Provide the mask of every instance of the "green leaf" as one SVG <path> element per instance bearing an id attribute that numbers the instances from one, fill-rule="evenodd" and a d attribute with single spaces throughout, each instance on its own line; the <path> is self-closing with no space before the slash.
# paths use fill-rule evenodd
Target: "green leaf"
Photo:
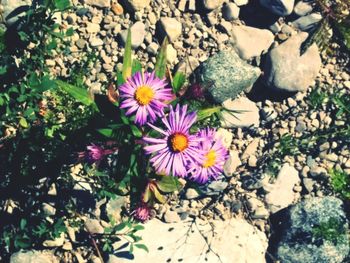
<path id="1" fill-rule="evenodd" d="M 342 36 L 344 41 L 345 46 L 350 50 L 350 22 L 345 20 L 341 23 L 336 24 L 338 29 Z"/>
<path id="2" fill-rule="evenodd" d="M 177 178 L 176 178 L 172 176 L 162 176 L 162 179 L 156 183 L 159 190 L 160 190 L 165 193 L 170 193 L 181 189 L 181 185 Z"/>
<path id="3" fill-rule="evenodd" d="M 144 230 L 144 226 L 140 225 L 135 225 L 137 226 L 133 226 L 135 227 L 133 228 L 135 232 L 137 231 Z"/>
<path id="4" fill-rule="evenodd" d="M 142 132 L 140 130 L 137 126 L 133 125 L 130 125 L 131 130 L 134 136 L 140 138 L 143 136 Z"/>
<path id="5" fill-rule="evenodd" d="M 74 32 L 74 30 L 71 26 L 71 28 L 67 29 L 66 34 L 67 37 L 69 37 L 73 36 Z"/>
<path id="6" fill-rule="evenodd" d="M 152 193 L 149 187 L 147 187 L 144 193 L 143 198 L 143 202 L 147 203 L 152 197 Z"/>
<path id="7" fill-rule="evenodd" d="M 164 196 L 158 191 L 157 187 L 151 185 L 151 190 L 154 194 L 155 197 L 159 202 L 164 204 L 166 201 Z"/>
<path id="8" fill-rule="evenodd" d="M 16 237 L 14 243 L 14 244 L 16 248 L 25 249 L 30 247 L 31 245 L 31 240 L 28 238 L 17 236 Z"/>
<path id="9" fill-rule="evenodd" d="M 123 222 L 114 227 L 114 231 L 117 232 L 121 231 L 123 229 L 127 226 L 127 223 L 125 222 Z"/>
<path id="10" fill-rule="evenodd" d="M 122 75 L 124 80 L 126 80 L 131 76 L 132 72 L 132 50 L 131 35 L 131 31 L 129 27 L 124 53 L 123 62 Z"/>
<path id="11" fill-rule="evenodd" d="M 197 121 L 198 121 L 211 117 L 213 114 L 218 113 L 222 110 L 222 107 L 220 106 L 215 106 L 217 107 L 213 107 L 200 110 L 197 113 Z"/>
<path id="12" fill-rule="evenodd" d="M 95 109 L 97 109 L 97 107 L 94 102 L 92 98 L 89 95 L 88 91 L 84 89 L 80 88 L 77 87 L 67 83 L 60 80 L 56 80 L 56 84 L 59 85 L 57 86 L 66 92 L 71 96 L 81 103 L 87 106 L 94 106 Z"/>
<path id="13" fill-rule="evenodd" d="M 108 138 L 111 138 L 113 135 L 113 130 L 108 128 L 104 128 L 106 129 L 98 129 L 97 131 L 104 136 Z"/>
<path id="14" fill-rule="evenodd" d="M 23 230 L 24 230 L 27 224 L 27 223 L 26 219 L 22 218 L 24 219 L 21 219 L 20 224 L 20 229 Z"/>
<path id="15" fill-rule="evenodd" d="M 141 72 L 142 74 L 142 64 L 137 60 L 133 60 L 132 65 L 132 75 L 133 75 L 138 72 Z"/>
<path id="16" fill-rule="evenodd" d="M 55 5 L 55 9 L 56 8 L 60 11 L 62 11 L 66 9 L 70 8 L 70 0 L 54 0 Z"/>
<path id="17" fill-rule="evenodd" d="M 40 81 L 39 79 L 37 84 L 32 84 L 32 86 L 31 87 L 37 92 L 41 93 L 47 91 L 47 90 L 56 88 L 57 86 L 56 82 L 50 79 L 49 76 L 44 76 Z"/>
<path id="18" fill-rule="evenodd" d="M 28 128 L 28 123 L 25 118 L 21 117 L 23 118 L 20 118 L 19 122 L 20 126 L 24 128 Z"/>
<path id="19" fill-rule="evenodd" d="M 159 54 L 158 54 L 156 63 L 155 68 L 155 72 L 156 76 L 160 78 L 164 78 L 166 72 L 167 54 L 168 40 L 166 36 L 162 44 Z"/>
<path id="20" fill-rule="evenodd" d="M 135 244 L 135 248 L 136 246 L 137 248 L 145 250 L 148 254 L 149 252 L 149 250 L 147 246 L 143 244 Z"/>
<path id="21" fill-rule="evenodd" d="M 172 86 L 173 88 L 173 92 L 175 93 L 179 92 L 184 85 L 186 81 L 186 75 L 181 72 L 178 71 L 173 78 Z"/>
<path id="22" fill-rule="evenodd" d="M 118 70 L 117 75 L 117 85 L 118 87 L 125 83 L 125 80 L 123 76 L 122 72 L 119 72 Z"/>
<path id="23" fill-rule="evenodd" d="M 7 67 L 5 66 L 0 66 L 0 75 L 4 75 L 7 71 Z"/>

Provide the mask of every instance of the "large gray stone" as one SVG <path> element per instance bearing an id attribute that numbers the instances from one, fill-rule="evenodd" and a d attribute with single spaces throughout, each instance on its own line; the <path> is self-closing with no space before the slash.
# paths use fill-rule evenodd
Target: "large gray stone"
<path id="1" fill-rule="evenodd" d="M 111 1 L 109 0 L 84 0 L 84 2 L 85 4 L 94 6 L 102 8 L 108 8 L 112 5 L 110 5 Z"/>
<path id="2" fill-rule="evenodd" d="M 221 103 L 228 99 L 233 99 L 243 90 L 253 85 L 260 75 L 261 73 L 260 69 L 252 66 L 243 61 L 233 49 L 228 51 L 222 51 L 209 58 L 201 67 L 199 75 L 200 80 L 203 84 L 203 85 L 208 87 L 208 91 L 216 102 Z"/>
<path id="3" fill-rule="evenodd" d="M 292 204 L 295 199 L 297 198 L 297 194 L 293 190 L 295 186 L 300 183 L 300 179 L 297 170 L 293 167 L 286 163 L 283 165 L 278 174 L 276 180 L 273 184 L 266 183 L 264 186 L 264 189 L 267 193 L 265 197 L 265 201 L 269 209 L 273 214 L 288 206 Z"/>
<path id="4" fill-rule="evenodd" d="M 131 40 L 132 48 L 135 49 L 139 47 L 143 42 L 146 34 L 145 25 L 140 21 L 139 21 L 132 25 L 130 29 L 131 33 Z M 128 30 L 124 30 L 120 33 L 123 44 L 125 45 L 125 44 L 127 40 Z"/>
<path id="5" fill-rule="evenodd" d="M 292 22 L 293 26 L 301 30 L 302 31 L 307 31 L 312 29 L 317 26 L 317 25 L 322 19 L 322 15 L 318 13 L 313 13 L 306 16 L 301 17 Z"/>
<path id="6" fill-rule="evenodd" d="M 258 127 L 260 119 L 259 114 L 259 110 L 255 103 L 251 101 L 245 97 L 241 97 L 234 100 L 227 100 L 223 103 L 223 107 L 228 111 L 222 111 L 221 122 L 221 126 L 225 128 L 239 128 L 254 127 Z"/>
<path id="7" fill-rule="evenodd" d="M 138 11 L 142 10 L 143 9 L 148 6 L 149 6 L 149 5 L 151 1 L 152 0 L 124 0 L 124 2 L 126 1 L 131 6 L 133 10 Z"/>
<path id="8" fill-rule="evenodd" d="M 317 45 L 313 43 L 302 55 L 300 50 L 302 43 L 307 39 L 308 33 L 302 32 L 293 36 L 289 39 L 269 52 L 264 67 L 264 81 L 269 87 L 291 92 L 306 91 L 307 89 L 316 77 L 322 64 Z"/>
<path id="9" fill-rule="evenodd" d="M 282 224 L 276 230 L 276 235 L 279 239 L 277 243 L 276 255 L 279 260 L 284 263 L 342 263 L 349 253 L 349 237 L 347 233 L 348 227 L 348 221 L 342 207 L 343 203 L 340 199 L 333 197 L 315 197 L 303 201 L 293 206 L 287 210 L 285 215 L 279 224 Z M 317 229 L 330 223 L 328 231 L 336 231 L 335 239 L 325 238 L 325 235 L 316 234 Z"/>
<path id="10" fill-rule="evenodd" d="M 10 259 L 10 263 L 58 263 L 59 261 L 54 255 L 52 251 L 41 251 L 32 250 L 28 251 L 20 251 L 13 254 Z"/>
<path id="11" fill-rule="evenodd" d="M 269 49 L 274 40 L 274 35 L 269 30 L 256 28 L 242 25 L 243 26 L 232 26 L 232 39 L 234 43 L 234 47 L 241 58 L 246 60 L 251 58 L 260 56 L 261 54 Z"/>
<path id="12" fill-rule="evenodd" d="M 294 5 L 294 0 L 260 0 L 260 4 L 268 9 L 273 13 L 277 15 L 284 16 L 286 16 L 292 13 Z"/>
<path id="13" fill-rule="evenodd" d="M 136 263 L 144 263 L 161 262 L 204 263 L 208 262 L 213 263 L 266 263 L 265 256 L 267 245 L 267 239 L 265 234 L 244 220 L 233 218 L 227 221 L 214 221 L 212 225 L 204 221 L 196 220 L 195 223 L 180 221 L 182 222 L 166 224 L 156 219 L 152 220 L 145 225 L 145 229 L 140 232 L 144 244 L 148 246 L 150 253 L 134 248 L 135 259 L 131 262 Z M 122 263 L 131 261 L 120 258 L 118 262 Z"/>

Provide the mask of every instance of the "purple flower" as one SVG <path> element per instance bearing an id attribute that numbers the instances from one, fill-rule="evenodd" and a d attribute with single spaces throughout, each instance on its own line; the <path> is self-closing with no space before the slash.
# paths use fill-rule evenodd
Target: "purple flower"
<path id="1" fill-rule="evenodd" d="M 223 145 L 220 139 L 215 138 L 215 130 L 207 128 L 198 132 L 197 136 L 204 139 L 200 143 L 198 147 L 200 151 L 204 153 L 204 159 L 205 160 L 190 164 L 189 171 L 191 173 L 190 178 L 195 181 L 199 183 L 205 183 L 213 178 L 215 180 L 223 171 L 223 167 L 228 157 L 228 151 Z"/>
<path id="2" fill-rule="evenodd" d="M 148 221 L 151 217 L 151 208 L 146 204 L 148 203 L 141 202 L 133 211 L 131 214 L 137 220 L 141 222 L 143 222 Z"/>
<path id="3" fill-rule="evenodd" d="M 87 157 L 90 162 L 96 162 L 100 161 L 103 158 L 105 154 L 105 150 L 100 146 L 93 144 L 89 145 L 91 146 L 87 146 Z"/>
<path id="4" fill-rule="evenodd" d="M 144 73 L 144 75 L 138 71 L 135 75 L 130 78 L 119 88 L 120 96 L 123 100 L 121 104 L 121 108 L 127 109 L 126 114 L 128 116 L 136 112 L 135 123 L 142 126 L 147 122 L 153 122 L 159 117 L 163 115 L 163 108 L 168 106 L 165 102 L 173 98 L 172 90 L 169 88 L 164 88 L 168 85 L 164 78 L 162 80 L 156 77 L 154 72 L 152 73 Z"/>
<path id="5" fill-rule="evenodd" d="M 158 128 L 151 124 L 148 125 L 163 135 L 163 138 L 153 138 L 145 137 L 144 141 L 150 145 L 144 147 L 147 154 L 154 154 L 150 161 L 157 172 L 180 177 L 184 177 L 188 174 L 186 169 L 188 164 L 196 161 L 201 160 L 202 156 L 197 147 L 201 139 L 194 135 L 190 135 L 189 131 L 191 127 L 196 120 L 197 116 L 195 112 L 187 114 L 187 105 L 182 107 L 178 105 L 175 110 L 170 105 L 170 112 L 168 116 L 169 117 L 163 116 L 162 121 L 166 127 L 166 131 Z"/>

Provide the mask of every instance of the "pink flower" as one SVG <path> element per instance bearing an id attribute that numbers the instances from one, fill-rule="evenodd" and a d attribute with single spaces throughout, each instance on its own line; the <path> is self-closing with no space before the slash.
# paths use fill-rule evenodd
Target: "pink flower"
<path id="1" fill-rule="evenodd" d="M 141 202 L 135 209 L 131 214 L 137 220 L 143 223 L 144 222 L 148 221 L 151 217 L 151 208 L 146 204 L 148 203 Z"/>
<path id="2" fill-rule="evenodd" d="M 126 81 L 123 85 L 119 87 L 120 96 L 123 100 L 120 107 L 127 110 L 125 114 L 128 116 L 135 114 L 135 124 L 142 126 L 149 122 L 154 122 L 157 118 L 163 116 L 163 109 L 168 106 L 165 102 L 173 99 L 172 89 L 166 88 L 168 84 L 164 79 L 160 79 L 155 76 L 155 72 L 151 73 L 143 73 L 138 72 Z"/>
<path id="3" fill-rule="evenodd" d="M 91 146 L 87 146 L 87 157 L 89 161 L 93 163 L 96 162 L 101 161 L 105 154 L 106 154 L 104 149 L 100 146 L 93 144 L 89 145 Z"/>

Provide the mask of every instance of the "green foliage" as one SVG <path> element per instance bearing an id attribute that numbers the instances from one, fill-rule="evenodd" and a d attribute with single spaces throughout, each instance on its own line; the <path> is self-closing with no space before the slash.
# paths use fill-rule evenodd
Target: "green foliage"
<path id="1" fill-rule="evenodd" d="M 173 78 L 172 84 L 173 90 L 173 91 L 175 94 L 179 92 L 186 82 L 186 75 L 184 73 L 177 71 Z"/>
<path id="2" fill-rule="evenodd" d="M 132 50 L 131 35 L 131 31 L 129 28 L 128 33 L 125 48 L 124 56 L 123 59 L 123 63 L 122 76 L 124 80 L 126 80 L 131 76 L 132 72 Z"/>
<path id="3" fill-rule="evenodd" d="M 320 88 L 316 88 L 312 90 L 308 98 L 309 98 L 309 102 L 310 106 L 314 109 L 317 109 L 321 107 L 325 101 L 326 97 L 327 99 L 327 94 L 319 89 Z"/>
<path id="4" fill-rule="evenodd" d="M 123 222 L 119 224 L 115 224 L 112 220 L 111 227 L 105 228 L 105 232 L 101 240 L 103 244 L 102 250 L 106 252 L 112 253 L 118 256 L 123 252 L 128 252 L 132 259 L 132 254 L 135 247 L 139 249 L 142 249 L 148 252 L 148 249 L 146 245 L 139 243 L 142 239 L 138 234 L 139 231 L 145 229 L 142 225 L 128 221 Z M 117 242 L 121 244 L 117 249 L 113 244 Z"/>
<path id="5" fill-rule="evenodd" d="M 335 192 L 339 193 L 342 197 L 346 199 L 350 199 L 350 175 L 344 172 L 344 171 L 332 169 L 330 172 L 330 181 L 331 185 Z"/>
<path id="6" fill-rule="evenodd" d="M 324 222 L 323 221 L 320 225 L 316 226 L 312 229 L 312 233 L 314 237 L 314 238 L 328 241 L 336 245 L 345 243 L 348 238 L 347 230 L 344 225 L 344 224 L 337 219 L 332 217 L 328 221 Z"/>
<path id="7" fill-rule="evenodd" d="M 157 56 L 157 59 L 155 67 L 155 73 L 157 77 L 161 78 L 161 79 L 165 77 L 166 71 L 167 57 L 167 53 L 168 41 L 167 36 L 163 41 L 160 51 Z"/>
<path id="8" fill-rule="evenodd" d="M 20 20 L 18 27 L 10 27 L 5 32 L 0 32 L 0 47 L 2 54 L 0 58 L 0 122 L 4 122 L 0 130 L 0 138 L 2 138 L 6 132 L 2 127 L 11 127 L 17 130 L 28 129 L 41 118 L 39 103 L 44 98 L 43 94 L 49 90 L 55 88 L 55 83 L 49 73 L 49 70 L 45 63 L 46 60 L 51 58 L 55 51 L 60 51 L 61 46 L 72 33 L 72 28 L 65 31 L 59 29 L 53 18 L 54 12 L 68 8 L 69 1 L 53 1 L 51 0 L 35 7 L 31 7 Z"/>

